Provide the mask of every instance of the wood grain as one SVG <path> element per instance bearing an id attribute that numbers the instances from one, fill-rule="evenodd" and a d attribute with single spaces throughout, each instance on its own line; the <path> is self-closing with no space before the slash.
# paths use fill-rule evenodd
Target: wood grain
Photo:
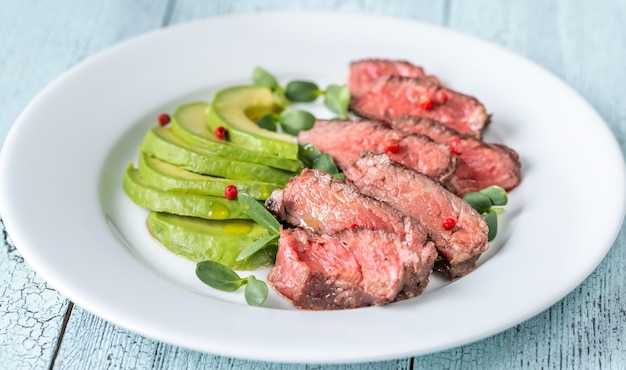
<path id="1" fill-rule="evenodd" d="M 8 365 L 14 369 L 44 368 L 49 362 L 53 355 L 61 329 L 68 302 L 36 275 L 24 261 L 6 233 L 4 224 L 0 223 L 0 231 L 2 235 L 2 247 L 0 251 L 0 318 L 0 365 Z"/>
<path id="2" fill-rule="evenodd" d="M 152 30 L 187 21 L 223 15 L 286 9 L 332 10 L 383 14 L 439 24 L 491 41 L 525 56 L 554 73 L 575 89 L 595 107 L 614 133 L 624 152 L 626 135 L 626 75 L 623 64 L 626 59 L 626 2 L 618 0 L 599 2 L 584 0 L 529 1 L 463 0 L 418 1 L 330 0 L 284 2 L 252 0 L 234 1 L 167 0 L 85 2 L 78 0 L 66 0 L 53 2 L 8 0 L 0 2 L 0 106 L 4 107 L 0 120 L 0 141 L 4 140 L 12 123 L 34 95 L 60 74 L 86 58 L 116 43 Z M 340 369 L 418 369 L 516 368 L 621 369 L 626 368 L 626 242 L 625 228 L 621 230 L 613 247 L 599 266 L 582 284 L 551 308 L 509 330 L 477 342 L 426 356 L 375 363 L 322 366 L 314 364 L 276 364 L 235 359 L 196 352 L 143 337 L 106 322 L 77 307 L 72 308 L 63 336 L 62 331 L 69 302 L 49 287 L 24 262 L 2 226 L 3 243 L 0 258 L 0 369 L 49 368 L 54 358 L 54 369 L 97 369 L 110 368 L 133 369 L 213 368 L 220 369 L 310 369 L 317 368 Z M 602 217 L 602 205 L 598 205 L 598 214 L 589 217 Z M 62 340 L 55 357 L 58 340 Z"/>

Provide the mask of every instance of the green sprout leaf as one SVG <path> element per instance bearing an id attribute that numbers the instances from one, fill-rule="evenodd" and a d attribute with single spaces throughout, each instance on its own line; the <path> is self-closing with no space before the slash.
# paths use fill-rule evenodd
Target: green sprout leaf
<path id="1" fill-rule="evenodd" d="M 253 81 L 254 85 L 264 86 L 269 88 L 270 90 L 275 91 L 279 86 L 279 84 L 274 76 L 262 68 L 257 66 L 253 71 Z"/>
<path id="2" fill-rule="evenodd" d="M 273 90 L 272 94 L 272 98 L 274 103 L 277 107 L 279 110 L 285 109 L 286 106 L 289 105 L 289 100 L 286 98 L 284 89 L 280 86 L 278 86 Z"/>
<path id="3" fill-rule="evenodd" d="M 237 199 L 244 212 L 253 220 L 268 230 L 272 234 L 279 234 L 280 228 L 280 224 L 272 214 L 262 205 L 250 195 L 242 192 L 238 194 Z"/>
<path id="4" fill-rule="evenodd" d="M 496 186 L 491 186 L 479 191 L 479 193 L 483 194 L 489 197 L 493 206 L 505 206 L 508 202 L 508 197 L 506 191 L 502 187 Z"/>
<path id="5" fill-rule="evenodd" d="M 322 92 L 316 84 L 312 82 L 306 81 L 292 81 L 287 84 L 285 91 L 285 95 L 287 99 L 293 102 L 312 102 L 316 100 L 322 93 Z"/>
<path id="6" fill-rule="evenodd" d="M 257 125 L 261 128 L 271 131 L 276 132 L 278 127 L 277 122 L 278 124 L 278 119 L 276 115 L 272 113 L 268 113 L 262 117 L 257 121 Z"/>
<path id="7" fill-rule="evenodd" d="M 254 306 L 261 306 L 265 301 L 268 295 L 268 288 L 266 283 L 257 279 L 252 275 L 242 279 L 234 270 L 222 264 L 209 260 L 197 262 L 196 269 L 196 275 L 203 283 L 215 289 L 223 291 L 230 292 L 238 290 L 241 286 L 246 285 L 244 294 L 247 304 Z"/>
<path id="8" fill-rule="evenodd" d="M 336 119 L 348 119 L 348 112 L 351 96 L 349 89 L 346 85 L 341 85 L 331 84 L 325 90 L 321 90 L 317 84 L 311 81 L 297 80 L 291 81 L 283 88 L 279 83 L 275 76 L 258 66 L 253 69 L 253 84 L 269 88 L 272 92 L 272 96 L 275 104 L 279 110 L 283 110 L 292 102 L 306 103 L 315 101 L 320 96 L 324 96 L 324 105 L 331 111 L 337 114 Z M 286 128 L 286 132 L 292 128 Z"/>
<path id="9" fill-rule="evenodd" d="M 472 192 L 464 195 L 463 198 L 466 201 L 475 209 L 481 214 L 486 212 L 492 207 L 492 202 L 490 198 L 486 195 L 479 192 Z"/>
<path id="10" fill-rule="evenodd" d="M 323 153 L 314 161 L 312 168 L 321 169 L 328 173 L 332 175 L 338 175 L 340 177 L 334 176 L 341 180 L 345 179 L 345 177 L 339 170 L 331 156 L 327 153 Z"/>
<path id="11" fill-rule="evenodd" d="M 504 213 L 504 208 L 498 207 L 493 208 L 493 206 L 505 206 L 508 202 L 508 196 L 506 192 L 502 187 L 496 186 L 490 186 L 477 192 L 466 193 L 463 197 L 470 205 L 484 217 L 488 226 L 488 241 L 492 241 L 496 237 L 498 229 L 498 214 Z"/>
<path id="12" fill-rule="evenodd" d="M 256 240 L 240 252 L 236 259 L 238 262 L 252 255 L 258 251 L 269 245 L 276 245 L 279 238 L 279 234 L 273 234 Z"/>
<path id="13" fill-rule="evenodd" d="M 351 97 L 349 89 L 344 85 L 341 86 L 337 85 L 329 85 L 326 90 L 324 96 L 324 103 L 327 108 L 333 112 L 337 114 L 340 119 L 347 119 L 348 115 L 347 114 Z"/>
<path id="14" fill-rule="evenodd" d="M 257 279 L 253 275 L 247 276 L 247 284 L 245 288 L 244 295 L 247 303 L 252 306 L 261 306 L 265 301 L 268 295 L 268 288 L 266 283 L 262 281 Z"/>
<path id="15" fill-rule="evenodd" d="M 488 234 L 488 241 L 492 241 L 496 237 L 498 229 L 498 222 L 497 213 L 496 211 L 492 209 L 487 212 L 484 216 L 485 219 L 489 229 Z"/>
<path id="16" fill-rule="evenodd" d="M 333 177 L 341 181 L 343 181 L 345 180 L 345 176 L 344 173 L 340 172 L 335 173 L 331 174 L 332 176 Z"/>
<path id="17" fill-rule="evenodd" d="M 299 143 L 299 148 L 298 157 L 307 168 L 319 169 L 323 170 L 341 181 L 345 180 L 345 175 L 340 172 L 335 162 L 329 154 L 320 152 L 316 147 L 309 143 Z"/>
<path id="18" fill-rule="evenodd" d="M 196 275 L 202 282 L 211 287 L 223 291 L 231 292 L 239 289 L 245 282 L 245 280 L 240 278 L 236 272 L 224 265 L 213 261 L 208 260 L 204 261 L 198 262 L 196 266 Z"/>
<path id="19" fill-rule="evenodd" d="M 307 168 L 312 168 L 313 164 L 317 158 L 321 155 L 321 152 L 313 145 L 309 143 L 299 143 L 299 149 L 298 156 L 299 158 Z"/>
<path id="20" fill-rule="evenodd" d="M 280 122 L 284 131 L 289 134 L 296 136 L 299 132 L 304 130 L 308 130 L 312 128 L 315 122 L 315 117 L 310 113 L 302 110 L 291 109 L 283 111 L 280 115 Z"/>

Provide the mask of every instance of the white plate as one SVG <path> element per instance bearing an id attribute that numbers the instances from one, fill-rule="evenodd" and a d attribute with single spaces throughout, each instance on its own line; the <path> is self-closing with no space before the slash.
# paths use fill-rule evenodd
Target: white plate
<path id="1" fill-rule="evenodd" d="M 331 363 L 391 359 L 432 352 L 471 342 L 510 328 L 554 304 L 584 280 L 605 256 L 620 229 L 625 209 L 625 171 L 621 153 L 610 131 L 595 111 L 569 87 L 543 69 L 501 48 L 443 28 L 404 20 L 342 13 L 270 13 L 217 18 L 156 31 L 105 51 L 65 73 L 36 97 L 13 126 L 2 151 L 0 176 L 2 216 L 11 237 L 29 264 L 61 294 L 102 318 L 143 335 L 174 344 L 216 354 L 271 361 Z M 273 294 L 263 308 L 245 306 L 241 294 L 216 293 L 195 279 L 194 265 L 168 253 L 149 237 L 144 224 L 146 211 L 135 206 L 122 192 L 122 174 L 127 162 L 137 160 L 137 146 L 159 112 L 171 111 L 180 102 L 209 98 L 215 89 L 234 83 L 248 83 L 254 66 L 262 66 L 278 75 L 283 82 L 298 77 L 325 83 L 345 81 L 349 61 L 365 57 L 403 58 L 422 65 L 453 88 L 479 97 L 494 116 L 488 137 L 518 149 L 523 163 L 523 184 L 511 194 L 511 203 L 501 220 L 501 233 L 475 272 L 451 284 L 436 277 L 422 297 L 381 307 L 328 312 L 297 311 Z"/>

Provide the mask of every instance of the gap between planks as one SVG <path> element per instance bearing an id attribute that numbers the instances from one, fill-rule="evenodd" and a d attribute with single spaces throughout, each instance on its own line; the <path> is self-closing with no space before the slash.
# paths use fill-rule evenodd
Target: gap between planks
<path id="1" fill-rule="evenodd" d="M 51 370 L 54 368 L 55 362 L 59 353 L 64 336 L 69 319 L 73 310 L 74 304 L 70 301 L 64 317 L 61 329 L 54 351 L 49 368 Z"/>

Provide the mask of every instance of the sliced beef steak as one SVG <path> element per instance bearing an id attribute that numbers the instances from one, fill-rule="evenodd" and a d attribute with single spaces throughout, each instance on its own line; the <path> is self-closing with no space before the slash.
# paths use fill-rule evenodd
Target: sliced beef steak
<path id="1" fill-rule="evenodd" d="M 442 182 L 453 173 L 457 158 L 451 152 L 448 144 L 438 143 L 423 135 L 417 135 L 393 129 L 386 124 L 380 122 L 365 120 L 348 121 L 326 120 L 317 120 L 313 128 L 307 131 L 301 131 L 298 136 L 298 141 L 311 143 L 318 149 L 331 155 L 340 168 L 347 167 L 358 158 L 360 152 L 364 150 L 374 151 L 385 153 L 393 160 L 403 164 Z"/>
<path id="2" fill-rule="evenodd" d="M 459 132 L 479 138 L 484 127 L 488 122 L 489 118 L 483 105 L 475 98 L 441 86 L 426 79 L 396 76 L 391 76 L 377 80 L 372 88 L 364 94 L 352 98 L 350 105 L 353 112 L 362 117 L 378 120 L 389 121 L 403 115 L 414 115 L 434 119 Z M 429 99 L 432 103 L 432 107 L 425 107 L 419 102 L 423 99 Z M 445 101 L 441 98 L 442 93 L 446 96 Z"/>
<path id="3" fill-rule="evenodd" d="M 281 231 L 275 265 L 268 276 L 268 280 L 279 293 L 291 301 L 297 308 L 323 310 L 353 308 L 390 303 L 396 298 L 404 283 L 404 268 L 398 252 L 402 247 L 403 240 L 397 235 L 380 230 L 356 229 L 345 229 L 334 234 L 317 235 L 309 229 L 295 228 Z"/>
<path id="4" fill-rule="evenodd" d="M 422 67 L 414 65 L 406 61 L 398 60 L 374 59 L 365 59 L 356 61 L 350 64 L 349 76 L 347 84 L 352 96 L 359 96 L 369 91 L 379 78 L 386 76 L 400 76 L 425 78 L 430 80 L 435 83 L 442 85 L 436 77 L 426 74 Z"/>
<path id="5" fill-rule="evenodd" d="M 478 191 L 492 185 L 497 185 L 509 191 L 515 188 L 521 181 L 521 164 L 516 151 L 504 145 L 484 142 L 473 137 L 462 134 L 434 120 L 422 117 L 412 116 L 402 116 L 389 122 L 394 128 L 413 133 L 425 135 L 440 143 L 447 143 L 453 147 L 453 152 L 457 155 L 458 159 L 454 172 L 445 183 L 446 188 L 460 196 L 470 192 Z"/>
<path id="6" fill-rule="evenodd" d="M 398 252 L 405 270 L 403 286 L 396 300 L 418 296 L 426 286 L 435 261 L 437 257 L 437 252 L 432 241 L 428 239 L 426 229 L 412 217 L 402 214 L 388 204 L 359 193 L 346 183 L 337 180 L 323 171 L 319 170 L 304 169 L 301 174 L 292 178 L 284 189 L 276 189 L 266 201 L 266 208 L 287 225 L 309 229 L 319 234 L 333 234 L 345 229 L 363 228 L 373 230 L 381 230 L 398 235 L 403 241 Z"/>
<path id="7" fill-rule="evenodd" d="M 413 170 L 392 161 L 386 155 L 365 152 L 352 166 L 344 170 L 347 179 L 360 191 L 369 196 L 385 201 L 400 211 L 417 219 L 428 229 L 428 233 L 434 242 L 439 253 L 435 268 L 447 274 L 449 280 L 462 276 L 475 269 L 475 262 L 484 251 L 488 249 L 488 228 L 485 221 L 467 202 L 453 194 L 431 179 Z M 454 219 L 455 226 L 447 231 L 442 224 L 448 218 Z"/>

